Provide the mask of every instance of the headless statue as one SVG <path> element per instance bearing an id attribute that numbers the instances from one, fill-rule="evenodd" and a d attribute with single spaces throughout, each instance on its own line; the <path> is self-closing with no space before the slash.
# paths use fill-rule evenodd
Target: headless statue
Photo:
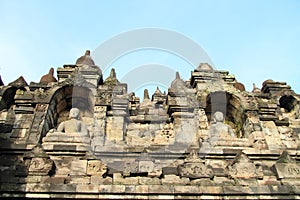
<path id="1" fill-rule="evenodd" d="M 79 116 L 80 112 L 78 108 L 72 108 L 70 111 L 69 116 L 69 120 L 65 121 L 61 123 L 60 124 L 57 129 L 58 132 L 73 133 L 78 133 L 83 136 L 89 136 L 87 128 L 83 121 L 79 120 Z"/>

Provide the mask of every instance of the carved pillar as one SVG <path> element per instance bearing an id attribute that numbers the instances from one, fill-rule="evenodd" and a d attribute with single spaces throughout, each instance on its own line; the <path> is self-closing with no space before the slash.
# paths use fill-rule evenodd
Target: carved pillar
<path id="1" fill-rule="evenodd" d="M 45 120 L 46 113 L 48 109 L 49 105 L 47 104 L 37 104 L 35 110 L 34 116 L 33 117 L 32 124 L 30 128 L 30 134 L 27 140 L 27 142 L 33 144 L 37 144 L 46 133 L 47 130 L 49 130 L 49 123 L 46 123 Z M 52 123 L 54 123 L 53 121 Z"/>
<path id="2" fill-rule="evenodd" d="M 124 135 L 126 126 L 125 121 L 125 117 L 128 115 L 128 111 L 129 99 L 122 95 L 117 95 L 113 98 L 112 105 L 112 110 L 107 114 L 111 115 L 107 117 L 106 122 L 106 138 L 111 141 L 119 142 L 124 140 Z"/>
<path id="3" fill-rule="evenodd" d="M 13 109 L 14 117 L 14 123 L 12 131 L 11 138 L 14 138 L 16 144 L 17 143 L 25 143 L 26 139 L 30 133 L 30 129 L 31 129 L 34 111 L 33 95 L 28 91 L 24 91 L 20 89 L 16 91 L 15 99 L 15 105 Z"/>
<path id="4" fill-rule="evenodd" d="M 93 150 L 97 150 L 99 148 L 104 145 L 106 124 L 106 117 L 107 107 L 105 106 L 95 106 L 94 109 L 94 126 L 92 136 L 91 134 L 92 140 L 91 144 L 93 149 Z"/>

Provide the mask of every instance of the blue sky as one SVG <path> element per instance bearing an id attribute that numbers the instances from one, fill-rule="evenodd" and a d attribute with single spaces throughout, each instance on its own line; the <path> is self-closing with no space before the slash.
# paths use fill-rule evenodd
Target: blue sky
<path id="1" fill-rule="evenodd" d="M 6 85 L 22 74 L 29 84 L 31 81 L 38 82 L 41 76 L 47 73 L 50 67 L 58 68 L 65 64 L 73 63 L 88 49 L 93 50 L 110 38 L 121 33 L 136 29 L 152 27 L 175 31 L 190 38 L 201 46 L 209 56 L 217 69 L 227 70 L 236 76 L 237 80 L 245 84 L 247 90 L 252 90 L 252 82 L 260 88 L 263 81 L 267 79 L 272 79 L 276 81 L 286 81 L 296 92 L 300 94 L 300 11 L 300 1 L 294 0 L 283 1 L 263 0 L 222 0 L 204 1 L 198 0 L 192 1 L 166 0 L 136 1 L 132 0 L 92 1 L 61 0 L 45 1 L 29 0 L 25 1 L 7 0 L 0 0 L 0 73 L 3 81 Z M 129 70 L 132 65 L 141 65 L 149 63 L 155 63 L 173 66 L 183 74 L 183 78 L 188 79 L 191 69 L 187 63 L 165 52 L 153 51 L 143 51 L 125 55 L 113 63 L 119 78 Z"/>

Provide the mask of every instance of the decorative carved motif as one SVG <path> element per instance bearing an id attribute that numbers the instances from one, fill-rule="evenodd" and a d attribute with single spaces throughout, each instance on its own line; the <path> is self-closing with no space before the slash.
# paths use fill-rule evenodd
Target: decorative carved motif
<path id="1" fill-rule="evenodd" d="M 154 170 L 154 163 L 151 158 L 150 158 L 148 153 L 145 150 L 143 153 L 142 151 L 140 158 L 136 159 L 138 160 L 138 172 L 140 173 L 149 172 L 153 172 Z"/>
<path id="2" fill-rule="evenodd" d="M 300 178 L 300 164 L 296 162 L 296 160 L 290 157 L 290 155 L 286 152 L 288 151 L 283 151 L 283 152 L 279 158 L 273 166 L 276 172 L 277 177 L 278 179 L 289 178 Z"/>
<path id="3" fill-rule="evenodd" d="M 49 158 L 32 158 L 31 162 L 30 163 L 29 170 L 28 168 L 29 175 L 48 175 L 51 170 L 53 166 L 53 161 Z"/>
<path id="4" fill-rule="evenodd" d="M 106 164 L 98 160 L 89 160 L 87 164 L 87 175 L 97 175 L 101 176 L 105 174 L 107 172 L 107 168 Z"/>
<path id="5" fill-rule="evenodd" d="M 54 166 L 54 164 L 53 160 L 51 160 L 49 156 L 48 156 L 40 145 L 36 145 L 30 152 L 24 154 L 24 163 L 28 170 L 28 175 L 49 175 Z"/>
<path id="6" fill-rule="evenodd" d="M 39 112 L 44 112 L 48 109 L 48 105 L 46 104 L 37 104 L 36 107 L 36 111 Z"/>
<path id="7" fill-rule="evenodd" d="M 79 87 L 93 88 L 97 87 L 96 86 L 92 84 L 85 80 L 85 79 L 81 73 L 77 70 L 77 71 L 76 71 L 72 74 L 71 74 L 69 78 L 68 78 L 63 82 L 59 83 L 59 86 L 71 85 Z"/>
<path id="8" fill-rule="evenodd" d="M 257 168 L 253 162 L 251 162 L 247 155 L 241 151 L 241 152 L 237 154 L 234 160 L 227 166 L 228 174 L 230 177 L 235 178 L 242 178 L 246 179 L 251 178 L 260 178 L 263 176 L 262 172 L 262 168 L 260 167 Z"/>
<path id="9" fill-rule="evenodd" d="M 213 176 L 213 172 L 211 167 L 206 165 L 204 161 L 199 158 L 196 152 L 196 151 L 193 150 L 190 154 L 185 160 L 183 164 L 178 166 L 178 169 L 179 173 L 182 177 L 195 178 L 212 178 Z"/>

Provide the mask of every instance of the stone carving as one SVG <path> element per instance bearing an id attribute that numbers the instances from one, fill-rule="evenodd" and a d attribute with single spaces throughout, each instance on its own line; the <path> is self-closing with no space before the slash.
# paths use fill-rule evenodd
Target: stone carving
<path id="1" fill-rule="evenodd" d="M 90 55 L 90 50 L 86 50 L 85 55 L 84 55 L 77 59 L 76 64 L 77 65 L 85 65 L 94 66 L 95 64 L 93 60 Z"/>
<path id="2" fill-rule="evenodd" d="M 49 159 L 45 158 L 32 158 L 29 168 L 29 175 L 47 175 L 50 171 L 53 165 L 53 161 Z"/>
<path id="3" fill-rule="evenodd" d="M 193 71 L 189 80 L 181 80 L 178 72 L 167 94 L 157 89 L 151 98 L 146 89 L 143 102 L 134 93 L 128 94 L 126 84 L 118 82 L 114 68 L 104 83 L 101 71 L 93 62 L 88 51 L 75 65 L 65 65 L 57 70 L 59 82 L 45 85 L 37 83 L 28 85 L 22 77 L 8 86 L 0 86 L 0 99 L 3 104 L 0 116 L 0 186 L 0 197 L 9 197 L 102 198 L 124 198 L 127 193 L 133 198 L 152 197 L 156 198 L 173 197 L 194 197 L 206 196 L 214 198 L 249 197 L 271 198 L 286 195 L 293 198 L 299 193 L 300 177 L 300 168 L 297 162 L 299 151 L 299 138 L 300 122 L 299 95 L 294 93 L 285 83 L 270 81 L 265 83 L 262 90 L 255 88 L 253 92 L 244 91 L 243 85 L 238 85 L 234 76 L 225 71 L 215 70 L 207 64 L 203 64 Z M 224 123 L 225 111 L 232 120 L 229 126 Z M 276 163 L 276 157 L 283 149 L 287 149 L 292 158 L 285 151 Z M 30 151 L 34 145 L 42 142 L 45 153 L 39 146 Z M 71 105 L 81 109 L 83 118 L 79 118 L 79 110 L 75 108 L 70 111 Z M 239 153 L 234 160 L 233 155 L 241 149 L 244 153 Z M 194 143 L 194 139 L 198 142 L 200 137 L 200 145 Z M 254 158 L 252 162 L 245 153 Z M 195 150 L 185 157 L 191 149 Z M 51 69 L 49 76 L 53 73 Z"/>
<path id="4" fill-rule="evenodd" d="M 58 84 L 61 86 L 67 85 L 71 85 L 79 87 L 93 88 L 97 87 L 93 84 L 87 81 L 84 76 L 80 73 L 73 73 L 70 77 L 63 82 Z"/>
<path id="5" fill-rule="evenodd" d="M 84 122 L 80 120 L 79 121 L 80 114 L 80 110 L 77 108 L 72 108 L 70 111 L 69 117 L 70 119 L 64 122 L 63 122 L 58 126 L 57 131 L 59 132 L 74 133 L 78 133 L 83 136 L 88 136 L 88 131 L 86 126 Z"/>
<path id="6" fill-rule="evenodd" d="M 180 76 L 179 72 L 176 72 L 176 75 L 175 80 L 172 81 L 170 90 L 168 91 L 171 93 L 179 93 L 183 92 L 186 88 L 186 84 L 185 83 L 180 77 Z"/>
<path id="7" fill-rule="evenodd" d="M 25 166 L 27 166 L 28 171 L 28 175 L 45 175 L 43 176 L 49 175 L 52 170 L 54 166 L 54 164 L 53 160 L 51 160 L 49 156 L 48 156 L 40 145 L 36 145 L 30 152 L 24 154 L 24 158 Z"/>
<path id="8" fill-rule="evenodd" d="M 206 165 L 204 161 L 199 158 L 195 150 L 192 150 L 189 156 L 185 159 L 183 164 L 178 166 L 178 169 L 179 173 L 182 177 L 193 178 L 212 178 L 213 176 L 213 172 L 211 167 Z"/>
<path id="9" fill-rule="evenodd" d="M 208 127 L 208 120 L 204 109 L 199 109 L 197 117 L 198 117 L 199 127 L 199 129 L 207 129 Z"/>
<path id="10" fill-rule="evenodd" d="M 13 86 L 19 88 L 25 87 L 29 85 L 27 83 L 23 76 L 20 76 L 19 78 L 12 82 L 7 85 L 9 86 Z"/>
<path id="11" fill-rule="evenodd" d="M 232 85 L 238 90 L 242 92 L 246 91 L 245 90 L 245 88 L 244 84 L 240 83 L 241 82 L 237 82 Z"/>
<path id="12" fill-rule="evenodd" d="M 263 133 L 264 132 L 259 131 L 255 131 L 251 133 L 249 137 L 249 141 L 253 144 L 252 145 L 254 148 L 262 150 L 263 149 L 268 149 L 268 146 L 266 142 L 265 137 Z"/>
<path id="13" fill-rule="evenodd" d="M 140 111 L 144 112 L 142 113 L 146 115 L 150 114 L 149 113 L 149 111 L 153 106 L 153 102 L 150 100 L 148 91 L 146 88 L 144 91 L 144 98 L 141 104 L 140 105 Z"/>
<path id="14" fill-rule="evenodd" d="M 53 82 L 57 82 L 57 80 L 54 76 L 54 68 L 50 68 L 49 73 L 45 75 L 42 76 L 40 80 L 40 83 L 43 84 L 47 84 Z"/>
<path id="15" fill-rule="evenodd" d="M 154 144 L 165 145 L 171 144 L 174 143 L 174 134 L 173 123 L 167 123 L 163 126 L 162 130 L 159 130 L 155 132 L 155 136 L 152 143 Z"/>
<path id="16" fill-rule="evenodd" d="M 200 63 L 196 70 L 199 71 L 213 71 L 213 68 L 207 63 Z"/>
<path id="17" fill-rule="evenodd" d="M 278 131 L 279 131 L 282 142 L 287 148 L 297 148 L 298 144 L 296 140 L 297 134 L 295 134 L 292 128 L 284 126 L 280 126 L 279 128 L 278 126 Z"/>
<path id="18" fill-rule="evenodd" d="M 146 172 L 150 173 L 148 172 L 153 172 L 154 170 L 154 163 L 145 150 L 143 153 L 142 151 L 140 158 L 137 159 L 138 163 L 138 172 L 141 173 Z"/>
<path id="19" fill-rule="evenodd" d="M 87 175 L 97 175 L 102 176 L 107 172 L 107 168 L 106 164 L 98 160 L 89 160 L 87 163 Z"/>
<path id="20" fill-rule="evenodd" d="M 87 128 L 84 122 L 79 119 L 79 115 L 80 113 L 79 109 L 73 107 L 70 111 L 69 115 L 70 119 L 66 121 L 60 123 L 57 129 L 58 130 L 52 129 L 50 130 L 42 140 L 43 141 L 42 145 L 45 150 L 53 149 L 57 151 L 66 150 L 76 150 L 84 152 L 88 152 L 92 150 L 91 143 L 91 139 Z"/>
<path id="21" fill-rule="evenodd" d="M 276 162 L 273 167 L 275 169 L 277 178 L 280 179 L 287 178 L 291 178 L 295 179 L 296 178 L 300 178 L 300 164 L 296 162 L 296 160 L 290 157 L 290 156 L 287 151 L 283 151 L 282 153 Z"/>
<path id="22" fill-rule="evenodd" d="M 250 160 L 246 154 L 241 151 L 236 155 L 236 156 L 234 160 L 227 166 L 228 174 L 231 178 L 240 178 L 244 179 L 255 178 L 260 178 L 264 175 L 262 173 L 262 169 L 260 166 L 256 167 L 254 163 L 250 161 Z"/>
<path id="23" fill-rule="evenodd" d="M 108 87 L 112 87 L 116 85 L 120 84 L 120 83 L 117 78 L 116 75 L 115 69 L 113 67 L 110 72 L 110 74 L 108 78 L 104 81 L 104 84 L 110 86 Z"/>
<path id="24" fill-rule="evenodd" d="M 229 125 L 224 124 L 224 116 L 222 112 L 217 111 L 217 112 L 214 113 L 213 118 L 213 123 L 210 127 L 209 129 L 210 137 L 211 139 L 218 138 L 222 138 L 235 137 L 234 133 L 232 129 Z"/>
<path id="25" fill-rule="evenodd" d="M 254 84 L 256 83 L 253 83 L 253 87 L 252 92 L 255 93 L 260 93 L 262 91 Z"/>

